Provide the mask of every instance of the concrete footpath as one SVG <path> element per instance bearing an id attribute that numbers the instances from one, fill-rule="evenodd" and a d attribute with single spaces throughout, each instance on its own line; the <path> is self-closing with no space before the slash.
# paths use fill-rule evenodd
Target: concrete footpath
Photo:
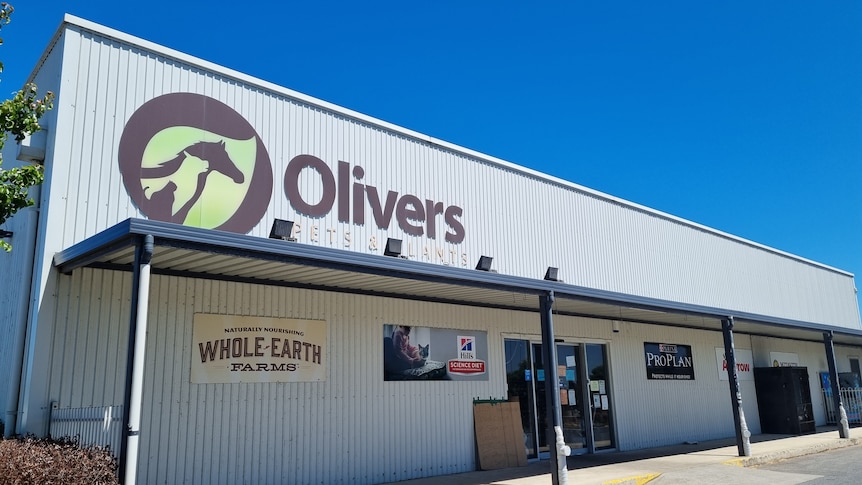
<path id="1" fill-rule="evenodd" d="M 739 457 L 734 438 L 622 452 L 612 452 L 568 457 L 568 482 L 572 484 L 645 484 L 668 473 L 718 465 L 737 467 L 752 467 L 795 457 L 862 444 L 862 428 L 851 428 L 850 439 L 840 439 L 836 427 L 819 427 L 816 433 L 801 436 L 781 435 L 761 435 L 751 436 L 751 457 Z M 405 485 L 532 485 L 547 484 L 551 482 L 550 461 L 534 461 L 524 467 L 472 472 L 396 482 Z"/>

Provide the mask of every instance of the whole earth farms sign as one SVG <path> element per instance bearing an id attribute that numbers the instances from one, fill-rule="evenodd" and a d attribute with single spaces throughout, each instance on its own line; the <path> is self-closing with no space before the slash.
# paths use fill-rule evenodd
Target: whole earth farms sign
<path id="1" fill-rule="evenodd" d="M 312 382 L 326 380 L 328 354 L 326 321 L 196 313 L 193 320 L 193 339 L 191 375 L 191 382 L 197 384 L 220 383 Z"/>

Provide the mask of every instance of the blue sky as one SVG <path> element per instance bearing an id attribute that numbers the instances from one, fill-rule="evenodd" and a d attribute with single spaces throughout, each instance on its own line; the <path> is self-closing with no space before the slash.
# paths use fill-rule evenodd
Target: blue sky
<path id="1" fill-rule="evenodd" d="M 3 28 L 0 58 L 6 66 L 1 83 L 9 93 L 21 86 L 67 12 L 292 89 L 439 138 L 822 263 L 862 275 L 862 21 L 862 1 L 743 1 L 709 2 L 673 1 L 567 1 L 538 6 L 508 1 L 252 2 L 190 1 L 175 2 L 18 0 L 12 23 Z"/>

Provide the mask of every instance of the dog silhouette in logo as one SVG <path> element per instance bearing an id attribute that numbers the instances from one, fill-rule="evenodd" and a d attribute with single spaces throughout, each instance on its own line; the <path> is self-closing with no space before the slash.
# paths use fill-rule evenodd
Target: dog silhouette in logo
<path id="1" fill-rule="evenodd" d="M 191 145 L 178 153 L 175 158 L 161 163 L 154 167 L 141 167 L 141 180 L 150 179 L 163 179 L 172 176 L 163 187 L 151 194 L 144 209 L 150 218 L 174 223 L 183 224 L 192 208 L 199 200 L 205 189 L 207 179 L 212 172 L 219 172 L 238 184 L 242 184 L 245 178 L 243 174 L 229 156 L 225 148 L 225 142 L 205 142 L 201 141 Z M 175 212 L 173 208 L 176 198 L 178 187 L 176 181 L 183 180 L 178 177 L 173 177 L 182 167 L 186 170 L 198 171 L 195 190 L 192 196 Z M 190 157 L 196 157 L 197 164 L 193 167 L 188 167 Z M 145 192 L 150 190 L 152 186 L 145 186 Z"/>

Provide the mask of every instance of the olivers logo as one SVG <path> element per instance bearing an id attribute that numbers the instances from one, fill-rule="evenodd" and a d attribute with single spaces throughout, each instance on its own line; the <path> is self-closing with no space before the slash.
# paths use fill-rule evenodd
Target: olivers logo
<path id="1" fill-rule="evenodd" d="M 249 122 L 227 105 L 206 96 L 188 93 L 173 93 L 157 97 L 145 103 L 131 117 L 125 127 L 120 141 L 118 157 L 124 184 L 133 201 L 149 219 L 246 234 L 259 222 L 265 213 L 271 197 L 273 184 L 271 163 L 263 142 Z"/>

